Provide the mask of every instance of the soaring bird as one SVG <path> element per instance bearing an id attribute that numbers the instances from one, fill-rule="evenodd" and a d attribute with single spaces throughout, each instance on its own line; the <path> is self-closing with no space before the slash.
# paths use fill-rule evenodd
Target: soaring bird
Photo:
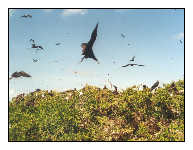
<path id="1" fill-rule="evenodd" d="M 32 15 L 28 14 L 24 14 L 24 15 L 20 17 L 27 18 L 32 18 Z"/>
<path id="2" fill-rule="evenodd" d="M 125 36 L 122 32 L 121 34 L 121 37 L 124 38 L 125 38 Z"/>
<path id="3" fill-rule="evenodd" d="M 32 76 L 27 73 L 23 71 L 17 72 L 17 71 L 13 73 L 9 79 L 10 81 L 12 78 L 25 77 L 30 77 Z"/>
<path id="4" fill-rule="evenodd" d="M 86 59 L 89 58 L 91 58 L 95 60 L 95 62 L 96 60 L 98 64 L 99 63 L 97 58 L 95 56 L 92 48 L 97 36 L 98 23 L 97 22 L 96 26 L 93 31 L 91 35 L 91 37 L 88 43 L 83 43 L 81 44 L 82 50 L 82 55 L 83 55 L 85 56 L 81 59 L 81 63 L 84 59 L 85 57 Z"/>
<path id="5" fill-rule="evenodd" d="M 139 65 L 137 64 L 129 64 L 125 65 L 120 67 L 123 67 L 132 66 Z"/>
<path id="6" fill-rule="evenodd" d="M 134 55 L 130 61 L 134 61 L 135 57 Z"/>
<path id="7" fill-rule="evenodd" d="M 58 46 L 62 43 L 56 43 L 56 46 Z"/>
<path id="8" fill-rule="evenodd" d="M 33 61 L 35 64 L 38 60 L 39 59 L 33 59 Z"/>
<path id="9" fill-rule="evenodd" d="M 160 81 L 156 81 L 151 88 L 150 91 L 154 90 L 157 86 L 158 88 L 159 82 Z"/>

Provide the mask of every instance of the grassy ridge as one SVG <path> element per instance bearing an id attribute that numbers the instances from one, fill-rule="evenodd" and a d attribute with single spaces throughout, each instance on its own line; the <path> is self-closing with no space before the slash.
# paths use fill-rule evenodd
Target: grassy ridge
<path id="1" fill-rule="evenodd" d="M 20 95 L 12 99 L 9 103 L 9 141 L 184 141 L 184 80 L 180 80 L 175 83 L 178 92 L 177 92 L 170 88 L 172 84 L 167 84 L 162 88 L 157 89 L 155 92 L 151 92 L 148 88 L 140 90 L 136 87 L 132 87 L 118 93 L 112 91 L 107 89 L 102 89 L 92 86 L 86 86 L 82 89 L 63 92 L 47 91 L 38 91 L 25 95 Z"/>

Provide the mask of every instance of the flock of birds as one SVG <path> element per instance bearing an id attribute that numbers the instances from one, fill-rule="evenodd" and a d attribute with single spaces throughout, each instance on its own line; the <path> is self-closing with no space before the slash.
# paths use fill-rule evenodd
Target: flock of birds
<path id="1" fill-rule="evenodd" d="M 93 46 L 95 42 L 97 36 L 97 32 L 98 26 L 99 23 L 97 23 L 93 31 L 92 32 L 90 40 L 86 43 L 82 43 L 81 45 L 82 49 L 82 54 L 83 56 L 80 62 L 81 62 L 85 59 L 90 58 L 94 60 L 99 64 L 99 62 L 95 55 L 93 51 Z M 10 80 L 14 78 L 25 77 L 33 77 L 27 73 L 23 71 L 17 72 L 17 71 L 13 73 L 12 73 L 10 78 L 8 79 Z M 31 48 L 37 50 L 35 51 L 44 50 L 43 46 L 36 43 L 34 39 L 30 39 L 29 41 L 31 44 Z M 133 63 L 131 63 L 127 64 L 120 67 L 136 66 L 139 66 L 144 67 L 145 65 Z M 155 89 L 159 85 L 159 81 L 156 81 L 152 86 L 150 89 L 151 91 Z M 20 17 L 27 18 L 32 18 L 32 15 L 28 14 L 24 14 L 24 15 Z M 134 62 L 136 57 L 134 56 L 128 61 L 133 62 Z M 121 37 L 124 38 L 127 36 L 121 32 Z M 39 61 L 38 59 L 33 59 L 34 64 L 35 63 Z M 111 84 L 115 89 L 115 92 L 117 92 L 117 88 L 116 86 Z M 59 42 L 54 45 L 58 46 L 62 44 L 61 43 Z M 181 40 L 178 41 L 182 44 L 184 42 Z M 132 44 L 128 43 L 129 46 Z M 115 62 L 116 61 L 113 61 L 113 65 Z M 145 89 L 145 84 L 144 87 Z"/>

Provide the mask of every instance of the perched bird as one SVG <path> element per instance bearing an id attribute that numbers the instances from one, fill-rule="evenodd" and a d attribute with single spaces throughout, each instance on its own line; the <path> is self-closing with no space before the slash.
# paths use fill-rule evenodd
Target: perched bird
<path id="1" fill-rule="evenodd" d="M 93 31 L 91 35 L 91 37 L 88 43 L 83 43 L 81 44 L 82 50 L 82 55 L 83 55 L 85 56 L 81 59 L 81 63 L 84 59 L 85 57 L 86 59 L 89 58 L 91 58 L 95 60 L 95 62 L 96 60 L 98 64 L 99 63 L 97 58 L 95 56 L 92 48 L 97 36 L 98 22 L 97 24 Z"/>
<path id="2" fill-rule="evenodd" d="M 125 38 L 125 36 L 122 32 L 121 34 L 121 37 L 124 38 Z"/>
<path id="3" fill-rule="evenodd" d="M 171 90 L 175 90 L 174 91 L 177 95 L 179 93 L 176 87 L 175 82 L 173 82 L 170 87 Z"/>
<path id="4" fill-rule="evenodd" d="M 117 86 L 113 85 L 114 89 L 113 94 L 117 95 L 118 94 L 119 94 L 117 90 L 119 88 Z"/>
<path id="5" fill-rule="evenodd" d="M 120 67 L 123 67 L 132 66 L 139 65 L 137 64 L 129 64 L 125 65 Z"/>
<path id="6" fill-rule="evenodd" d="M 32 18 L 32 15 L 28 14 L 24 14 L 24 15 L 20 17 L 27 18 Z"/>
<path id="7" fill-rule="evenodd" d="M 58 46 L 62 43 L 56 43 L 56 46 Z"/>
<path id="8" fill-rule="evenodd" d="M 154 90 L 157 86 L 158 88 L 159 82 L 160 81 L 156 81 L 151 88 L 150 91 Z"/>
<path id="9" fill-rule="evenodd" d="M 147 85 L 143 85 L 143 89 L 147 89 L 148 88 Z"/>
<path id="10" fill-rule="evenodd" d="M 130 61 L 134 61 L 135 57 L 134 55 Z"/>
<path id="11" fill-rule="evenodd" d="M 25 77 L 30 77 L 32 76 L 23 71 L 17 72 L 17 71 L 13 73 L 9 79 L 10 81 L 12 78 Z"/>

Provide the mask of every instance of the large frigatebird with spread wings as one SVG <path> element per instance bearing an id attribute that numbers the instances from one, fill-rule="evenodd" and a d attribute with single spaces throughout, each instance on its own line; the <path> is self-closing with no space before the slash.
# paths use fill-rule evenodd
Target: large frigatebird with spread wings
<path id="1" fill-rule="evenodd" d="M 9 79 L 10 80 L 13 78 L 26 77 L 30 77 L 32 76 L 27 73 L 23 71 L 17 72 L 17 71 L 13 73 Z"/>
<path id="2" fill-rule="evenodd" d="M 95 60 L 95 62 L 96 60 L 98 64 L 100 62 L 98 60 L 95 56 L 92 48 L 96 39 L 97 35 L 98 23 L 97 24 L 93 31 L 91 35 L 91 37 L 88 43 L 83 43 L 81 44 L 82 50 L 82 55 L 83 55 L 85 56 L 81 59 L 81 63 L 84 59 L 85 58 L 88 59 L 86 58 L 91 58 Z"/>

